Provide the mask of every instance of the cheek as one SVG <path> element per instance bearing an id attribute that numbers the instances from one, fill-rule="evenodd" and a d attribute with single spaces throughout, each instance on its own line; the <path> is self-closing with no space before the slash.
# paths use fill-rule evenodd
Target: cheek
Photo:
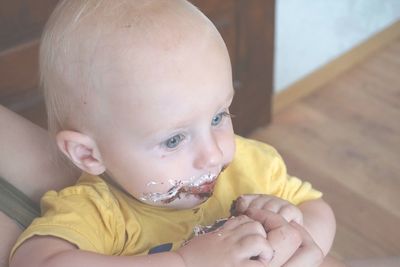
<path id="1" fill-rule="evenodd" d="M 236 148 L 234 136 L 233 135 L 230 139 L 228 144 L 227 145 L 226 154 L 225 158 L 226 158 L 227 163 L 230 163 L 233 159 L 235 152 Z"/>
<path id="2" fill-rule="evenodd" d="M 222 133 L 220 134 L 219 138 L 220 148 L 222 149 L 224 157 L 225 164 L 226 164 L 232 161 L 234 156 L 236 147 L 235 142 L 235 138 L 233 130 L 231 125 L 230 129 L 228 129 Z"/>
<path id="3" fill-rule="evenodd" d="M 123 151 L 109 151 L 104 159 L 106 164 L 107 172 L 111 178 L 132 195 L 136 197 L 140 196 L 147 188 L 147 184 L 159 176 L 160 173 L 154 163 L 155 161 L 151 159 L 143 153 L 129 153 L 130 151 L 125 150 Z"/>
<path id="4" fill-rule="evenodd" d="M 162 188 L 167 190 L 172 186 L 171 181 L 177 180 L 181 180 L 191 175 L 190 171 L 184 167 L 189 164 L 185 161 L 187 157 L 175 157 L 152 157 L 144 158 L 134 166 L 130 167 L 131 172 L 136 174 L 137 181 L 141 180 L 142 187 L 147 191 L 157 189 L 157 191 L 161 191 Z"/>
<path id="5" fill-rule="evenodd" d="M 105 146 L 101 149 L 104 155 L 103 159 L 107 170 L 106 171 L 110 177 L 112 179 L 134 197 L 140 199 L 144 193 L 151 192 L 166 192 L 174 185 L 170 182 L 181 179 L 186 179 L 192 175 L 191 169 L 186 166 L 191 166 L 185 153 L 182 153 L 173 157 L 169 156 L 163 158 L 162 155 L 141 149 L 140 146 L 128 146 L 109 142 L 110 146 Z"/>

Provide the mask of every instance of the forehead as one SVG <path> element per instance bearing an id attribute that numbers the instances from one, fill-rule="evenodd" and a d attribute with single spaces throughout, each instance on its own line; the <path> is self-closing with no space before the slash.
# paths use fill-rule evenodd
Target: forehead
<path id="1" fill-rule="evenodd" d="M 225 45 L 216 29 L 201 13 L 192 10 L 188 13 L 186 7 L 178 17 L 176 9 L 171 12 L 162 12 L 163 16 L 156 16 L 154 23 L 150 23 L 153 16 L 146 19 L 145 27 L 136 28 L 137 24 L 125 23 L 101 43 L 96 48 L 97 56 L 91 68 L 96 70 L 99 91 L 104 117 L 108 116 L 112 124 L 131 125 L 136 131 L 147 128 L 147 130 L 157 127 L 167 127 L 181 120 L 188 121 L 195 117 L 194 112 L 214 112 L 215 107 L 225 100 L 232 90 L 231 68 L 228 54 Z"/>
<path id="2" fill-rule="evenodd" d="M 110 97 L 112 114 L 120 114 L 119 119 L 131 126 L 132 130 L 145 134 L 163 128 L 172 128 L 176 125 L 190 124 L 190 122 L 208 114 L 214 114 L 232 93 L 232 81 L 229 57 L 223 43 L 218 39 L 207 37 L 200 41 L 190 40 L 172 49 L 167 50 L 162 47 L 143 47 L 139 54 L 138 49 L 130 53 L 125 53 L 119 64 L 118 71 L 109 77 L 110 84 L 117 83 L 116 89 Z"/>

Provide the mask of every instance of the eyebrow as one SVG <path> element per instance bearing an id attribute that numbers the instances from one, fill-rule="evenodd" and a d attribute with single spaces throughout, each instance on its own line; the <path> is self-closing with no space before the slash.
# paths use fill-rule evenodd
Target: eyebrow
<path id="1" fill-rule="evenodd" d="M 156 139 L 160 138 L 160 136 L 167 132 L 176 131 L 174 130 L 178 131 L 187 127 L 190 124 L 187 122 L 183 121 L 173 127 L 173 128 L 168 129 L 163 129 L 159 131 L 153 132 L 149 132 L 145 135 L 156 137 L 153 139 Z M 231 91 L 225 99 L 224 103 L 231 101 L 234 97 L 235 95 L 235 91 L 233 88 Z M 190 121 L 189 119 L 188 121 Z M 150 138 L 152 139 L 154 138 Z"/>

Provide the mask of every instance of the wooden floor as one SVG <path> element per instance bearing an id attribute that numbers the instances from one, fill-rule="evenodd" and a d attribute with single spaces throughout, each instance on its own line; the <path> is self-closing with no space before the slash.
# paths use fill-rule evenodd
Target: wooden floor
<path id="1" fill-rule="evenodd" d="M 310 181 L 318 188 L 324 192 L 325 199 L 333 206 L 337 219 L 337 234 L 333 249 L 333 255 L 343 259 L 359 259 L 400 255 L 400 38 L 390 45 L 313 94 L 275 115 L 273 123 L 268 127 L 255 132 L 252 136 L 271 144 L 278 149 L 286 162 L 290 173 Z"/>

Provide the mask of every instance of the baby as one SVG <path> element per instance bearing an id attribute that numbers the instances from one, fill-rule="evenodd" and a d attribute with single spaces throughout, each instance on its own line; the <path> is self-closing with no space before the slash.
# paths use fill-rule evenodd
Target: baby
<path id="1" fill-rule="evenodd" d="M 73 164 L 84 172 L 75 186 L 67 187 L 59 192 L 51 191 L 45 194 L 41 203 L 42 213 L 20 237 L 11 254 L 11 266 L 281 266 L 317 266 L 330 249 L 335 231 L 334 217 L 330 208 L 321 198 L 321 193 L 312 188 L 310 184 L 288 175 L 282 159 L 271 146 L 234 136 L 229 108 L 234 94 L 229 56 L 223 40 L 213 25 L 200 11 L 184 0 L 66 0 L 60 2 L 46 26 L 40 50 L 40 69 L 48 113 L 50 130 L 55 134 L 58 147 Z M 210 232 L 195 236 L 192 231 L 217 222 L 222 226 Z M 235 216 L 231 217 L 231 208 L 234 201 Z M 223 225 L 220 221 L 229 218 Z"/>

